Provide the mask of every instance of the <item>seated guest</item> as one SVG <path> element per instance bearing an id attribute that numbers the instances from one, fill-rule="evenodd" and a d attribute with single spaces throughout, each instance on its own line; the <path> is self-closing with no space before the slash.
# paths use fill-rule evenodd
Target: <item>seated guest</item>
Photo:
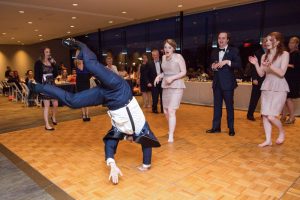
<path id="1" fill-rule="evenodd" d="M 76 78 L 77 76 L 76 69 L 73 69 L 72 72 L 72 74 L 68 76 L 68 82 L 72 83 L 76 83 Z"/>
<path id="2" fill-rule="evenodd" d="M 29 81 L 33 81 L 34 79 L 34 77 L 33 70 L 28 70 L 26 73 L 25 83 L 27 86 Z"/>
<path id="3" fill-rule="evenodd" d="M 128 79 L 129 77 L 129 76 L 126 70 L 125 71 L 125 66 L 123 65 L 120 66 L 119 75 L 125 79 Z"/>
<path id="4" fill-rule="evenodd" d="M 68 73 L 66 69 L 62 70 L 62 71 L 61 75 L 58 75 L 56 79 L 56 82 L 68 82 Z"/>

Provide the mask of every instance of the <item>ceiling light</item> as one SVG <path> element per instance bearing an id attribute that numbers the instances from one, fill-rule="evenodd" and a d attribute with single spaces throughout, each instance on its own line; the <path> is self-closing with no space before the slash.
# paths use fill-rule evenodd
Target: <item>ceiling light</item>
<path id="1" fill-rule="evenodd" d="M 22 41 L 17 41 L 19 43 Z"/>
<path id="2" fill-rule="evenodd" d="M 25 45 L 23 42 L 22 45 Z"/>
<path id="3" fill-rule="evenodd" d="M 16 38 L 12 37 L 10 38 L 13 40 Z"/>
<path id="4" fill-rule="evenodd" d="M 4 33 L 3 31 L 2 35 L 6 35 L 5 31 Z"/>
<path id="5" fill-rule="evenodd" d="M 77 17 L 73 16 L 72 19 L 77 19 Z"/>
<path id="6" fill-rule="evenodd" d="M 24 12 L 25 11 L 22 10 L 18 11 L 20 14 L 24 14 Z"/>
<path id="7" fill-rule="evenodd" d="M 77 6 L 79 5 L 76 3 L 71 4 L 76 7 Z"/>
<path id="8" fill-rule="evenodd" d="M 113 23 L 112 19 L 111 21 L 108 21 L 108 23 L 112 24 Z"/>
<path id="9" fill-rule="evenodd" d="M 157 19 L 159 18 L 155 19 L 157 21 L 160 19 Z"/>
<path id="10" fill-rule="evenodd" d="M 42 35 L 40 34 L 37 36 L 42 37 Z"/>
<path id="11" fill-rule="evenodd" d="M 31 24 L 34 23 L 30 21 L 26 23 Z"/>
<path id="12" fill-rule="evenodd" d="M 41 41 L 44 39 L 42 38 L 38 39 Z"/>
<path id="13" fill-rule="evenodd" d="M 72 25 L 69 27 L 73 28 L 76 26 Z"/>
<path id="14" fill-rule="evenodd" d="M 180 4 L 176 7 L 180 8 L 183 7 L 183 6 L 184 5 Z"/>
<path id="15" fill-rule="evenodd" d="M 36 32 L 38 32 L 38 29 L 33 30 Z"/>
<path id="16" fill-rule="evenodd" d="M 126 14 L 127 12 L 126 11 L 122 11 L 122 14 Z"/>
<path id="17" fill-rule="evenodd" d="M 68 31 L 67 34 L 70 34 L 72 32 Z"/>

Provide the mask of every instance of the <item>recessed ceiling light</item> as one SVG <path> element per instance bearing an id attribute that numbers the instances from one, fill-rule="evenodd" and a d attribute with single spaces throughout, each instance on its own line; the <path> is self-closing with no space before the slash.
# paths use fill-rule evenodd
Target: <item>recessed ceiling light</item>
<path id="1" fill-rule="evenodd" d="M 111 20 L 109 21 L 107 22 L 111 24 L 114 22 Z"/>
<path id="2" fill-rule="evenodd" d="M 176 7 L 180 8 L 183 7 L 183 6 L 184 5 L 180 4 Z"/>
<path id="3" fill-rule="evenodd" d="M 25 45 L 23 42 L 22 45 Z"/>
<path id="4" fill-rule="evenodd" d="M 36 29 L 33 31 L 37 32 L 40 30 Z"/>
<path id="5" fill-rule="evenodd" d="M 19 43 L 22 41 L 17 41 Z"/>
<path id="6" fill-rule="evenodd" d="M 78 6 L 78 4 L 76 3 L 71 4 L 74 6 Z"/>
<path id="7" fill-rule="evenodd" d="M 34 22 L 29 21 L 26 23 L 31 24 Z"/>
<path id="8" fill-rule="evenodd" d="M 126 14 L 127 12 L 126 11 L 122 11 L 122 14 Z"/>
<path id="9" fill-rule="evenodd" d="M 6 35 L 5 31 L 4 33 L 3 31 L 2 35 Z"/>
<path id="10" fill-rule="evenodd" d="M 76 26 L 72 25 L 69 27 L 73 28 Z"/>
<path id="11" fill-rule="evenodd" d="M 158 18 L 154 20 L 160 20 Z"/>
<path id="12" fill-rule="evenodd" d="M 20 14 L 24 14 L 25 12 L 22 10 L 18 11 Z"/>
<path id="13" fill-rule="evenodd" d="M 67 30 L 67 34 L 70 34 L 72 32 L 68 31 Z"/>
<path id="14" fill-rule="evenodd" d="M 77 17 L 73 16 L 72 19 L 77 19 Z"/>
<path id="15" fill-rule="evenodd" d="M 41 41 L 44 39 L 42 38 L 38 39 Z"/>
<path id="16" fill-rule="evenodd" d="M 13 40 L 16 38 L 12 37 L 10 38 Z"/>
<path id="17" fill-rule="evenodd" d="M 37 35 L 40 37 L 42 37 L 42 34 Z"/>

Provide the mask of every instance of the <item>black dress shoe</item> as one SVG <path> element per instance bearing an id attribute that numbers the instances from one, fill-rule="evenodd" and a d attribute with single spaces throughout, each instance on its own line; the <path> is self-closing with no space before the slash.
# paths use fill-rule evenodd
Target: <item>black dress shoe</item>
<path id="1" fill-rule="evenodd" d="M 235 135 L 235 131 L 233 130 L 229 130 L 229 136 L 234 136 Z"/>
<path id="2" fill-rule="evenodd" d="M 158 111 L 157 110 L 153 110 L 152 112 L 158 114 Z"/>
<path id="3" fill-rule="evenodd" d="M 63 45 L 69 48 L 74 49 L 80 49 L 79 45 L 74 38 L 66 38 L 68 39 L 63 39 L 62 42 Z"/>
<path id="4" fill-rule="evenodd" d="M 215 129 L 214 128 L 206 130 L 206 133 L 219 133 L 222 131 L 219 129 Z"/>
<path id="5" fill-rule="evenodd" d="M 49 128 L 45 127 L 45 130 L 49 131 L 53 131 L 56 130 L 52 127 L 48 129 Z"/>
<path id="6" fill-rule="evenodd" d="M 255 121 L 255 120 L 254 116 L 247 116 L 247 119 L 251 121 Z"/>

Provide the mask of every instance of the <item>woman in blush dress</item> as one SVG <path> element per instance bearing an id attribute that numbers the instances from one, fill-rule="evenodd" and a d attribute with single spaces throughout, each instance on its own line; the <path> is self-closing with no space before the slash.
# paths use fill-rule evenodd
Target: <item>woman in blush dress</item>
<path id="1" fill-rule="evenodd" d="M 164 51 L 165 55 L 162 58 L 162 67 L 163 73 L 162 73 L 156 77 L 154 84 L 157 84 L 162 78 L 162 89 L 163 87 L 162 97 L 164 112 L 168 121 L 169 129 L 168 135 L 169 134 L 168 142 L 172 143 L 174 140 L 173 138 L 176 125 L 176 110 L 179 108 L 185 86 L 184 82 L 182 78 L 186 75 L 186 66 L 185 61 L 181 54 L 175 53 L 176 47 L 176 42 L 172 39 L 168 39 L 164 41 Z"/>
<path id="2" fill-rule="evenodd" d="M 263 119 L 263 124 L 265 132 L 266 139 L 263 143 L 259 144 L 259 147 L 271 146 L 272 144 L 271 133 L 272 135 L 272 125 L 275 125 L 279 130 L 279 135 L 276 141 L 276 144 L 282 144 L 285 139 L 285 133 L 281 121 L 277 117 L 281 112 L 286 100 L 289 89 L 287 82 L 284 77 L 289 63 L 289 53 L 284 50 L 284 46 L 283 37 L 281 33 L 277 32 L 273 32 L 268 34 L 266 43 L 267 51 L 261 58 L 261 65 L 258 64 L 258 59 L 254 56 L 255 57 L 250 56 L 249 61 L 255 66 L 258 73 L 260 77 L 266 75 L 265 79 L 261 87 L 261 112 Z"/>
<path id="3" fill-rule="evenodd" d="M 151 87 L 148 87 L 148 85 L 150 82 L 147 76 L 148 72 L 148 67 L 147 63 L 148 61 L 148 57 L 146 53 L 143 53 L 142 56 L 142 62 L 139 66 L 138 79 L 138 84 L 140 85 L 140 89 L 142 94 L 143 100 L 144 105 L 142 106 L 145 108 L 151 108 L 151 101 L 152 103 L 151 94 Z"/>

